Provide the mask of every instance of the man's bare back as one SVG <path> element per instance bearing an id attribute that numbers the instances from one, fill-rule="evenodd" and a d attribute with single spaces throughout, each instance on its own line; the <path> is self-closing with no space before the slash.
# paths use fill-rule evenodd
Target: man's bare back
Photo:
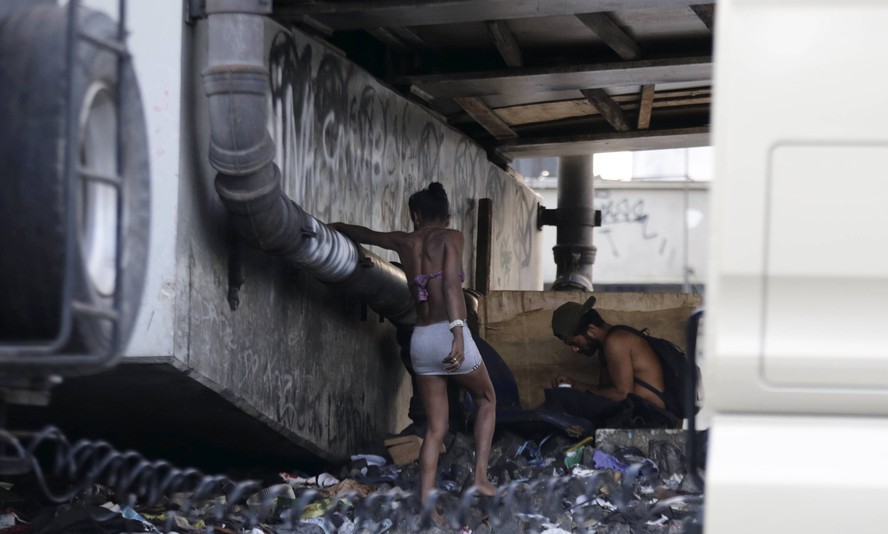
<path id="1" fill-rule="evenodd" d="M 664 392 L 664 383 L 662 369 L 659 359 L 645 340 L 628 331 L 620 330 L 609 333 L 603 345 L 605 359 L 610 380 L 613 384 L 621 383 L 629 387 L 627 381 L 631 381 L 630 391 L 659 407 L 665 408 L 663 401 L 648 389 L 636 383 L 636 379 L 644 381 L 659 391 Z"/>

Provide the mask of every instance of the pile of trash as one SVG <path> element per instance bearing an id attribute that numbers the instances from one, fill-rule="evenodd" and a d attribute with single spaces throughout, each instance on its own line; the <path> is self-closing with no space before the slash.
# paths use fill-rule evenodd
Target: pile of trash
<path id="1" fill-rule="evenodd" d="M 507 432 L 499 432 L 490 456 L 489 479 L 500 488 L 496 497 L 481 496 L 472 489 L 474 458 L 471 436 L 452 434 L 439 461 L 438 489 L 424 508 L 417 499 L 418 465 L 414 458 L 387 454 L 356 454 L 336 471 L 312 475 L 296 472 L 276 473 L 277 480 L 236 482 L 222 476 L 205 476 L 195 470 L 179 470 L 120 453 L 111 461 L 97 457 L 59 471 L 57 464 L 54 481 L 37 472 L 38 483 L 29 489 L 26 481 L 0 483 L 0 534 L 91 534 L 123 532 L 245 534 L 283 534 L 457 532 L 465 533 L 530 532 L 553 534 L 568 532 L 671 533 L 699 531 L 702 504 L 701 483 L 696 471 L 689 469 L 683 452 L 670 441 L 651 440 L 646 452 L 634 447 L 594 446 L 591 438 L 577 442 L 560 433 L 531 439 Z M 82 480 L 69 494 L 55 494 L 55 504 L 33 502 L 34 487 L 46 490 L 65 477 Z M 433 505 L 447 522 L 441 526 L 432 520 Z"/>

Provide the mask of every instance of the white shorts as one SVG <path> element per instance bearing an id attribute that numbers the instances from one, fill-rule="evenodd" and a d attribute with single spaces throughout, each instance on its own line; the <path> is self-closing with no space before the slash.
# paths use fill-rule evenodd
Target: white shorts
<path id="1" fill-rule="evenodd" d="M 457 371 L 448 372 L 443 361 L 450 353 L 453 341 L 453 335 L 446 321 L 429 325 L 415 327 L 412 334 L 410 350 L 412 365 L 415 373 L 421 375 L 438 375 L 461 374 L 469 373 L 479 368 L 482 362 L 480 354 L 467 326 L 463 325 L 464 351 L 464 360 Z"/>

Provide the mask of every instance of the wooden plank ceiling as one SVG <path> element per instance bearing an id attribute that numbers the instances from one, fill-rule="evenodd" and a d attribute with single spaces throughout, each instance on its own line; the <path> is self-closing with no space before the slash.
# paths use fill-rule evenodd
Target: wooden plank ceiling
<path id="1" fill-rule="evenodd" d="M 711 102 L 713 3 L 685 0 L 274 0 L 273 17 L 284 25 L 292 25 L 328 42 L 389 86 L 422 105 L 484 146 L 492 160 L 506 163 L 516 158 L 586 154 L 599 152 L 703 146 L 709 144 L 709 111 Z"/>

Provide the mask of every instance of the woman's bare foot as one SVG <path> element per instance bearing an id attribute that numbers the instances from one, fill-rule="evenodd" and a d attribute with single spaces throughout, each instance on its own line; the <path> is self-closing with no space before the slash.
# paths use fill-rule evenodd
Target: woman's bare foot
<path id="1" fill-rule="evenodd" d="M 437 510 L 433 510 L 431 514 L 431 518 L 436 526 L 443 529 L 448 529 L 449 526 L 441 515 Z"/>
<path id="2" fill-rule="evenodd" d="M 496 486 L 487 481 L 483 481 L 485 482 L 478 483 L 477 482 L 475 486 L 480 494 L 485 496 L 492 497 L 496 495 L 498 490 Z"/>

